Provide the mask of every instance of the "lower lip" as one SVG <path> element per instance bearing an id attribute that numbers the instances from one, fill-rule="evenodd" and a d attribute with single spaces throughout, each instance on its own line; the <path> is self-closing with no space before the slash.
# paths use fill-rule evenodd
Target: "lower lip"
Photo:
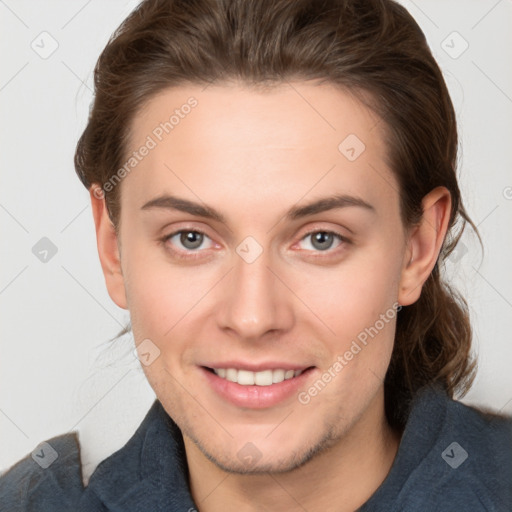
<path id="1" fill-rule="evenodd" d="M 299 391 L 309 377 L 314 368 L 309 368 L 296 377 L 274 384 L 268 386 L 246 385 L 242 385 L 232 382 L 220 377 L 203 367 L 200 368 L 209 384 L 216 393 L 236 406 L 245 408 L 258 409 L 268 408 L 276 405 L 288 399 Z"/>

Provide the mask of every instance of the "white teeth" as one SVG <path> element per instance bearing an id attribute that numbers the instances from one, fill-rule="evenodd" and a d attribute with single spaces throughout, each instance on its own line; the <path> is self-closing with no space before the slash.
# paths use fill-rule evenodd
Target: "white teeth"
<path id="1" fill-rule="evenodd" d="M 272 381 L 273 383 L 277 383 L 282 382 L 285 378 L 285 370 L 279 369 L 275 370 L 273 370 L 272 375 Z"/>
<path id="2" fill-rule="evenodd" d="M 238 373 L 236 369 L 233 369 L 231 368 L 226 370 L 226 374 L 225 378 L 229 381 L 233 382 L 237 382 L 237 375 Z"/>
<path id="3" fill-rule="evenodd" d="M 237 380 L 239 384 L 244 385 L 254 385 L 254 380 L 255 376 L 254 372 L 243 370 L 238 370 L 238 378 Z"/>
<path id="4" fill-rule="evenodd" d="M 272 370 L 264 370 L 266 371 L 255 372 L 254 375 L 254 383 L 257 385 L 261 386 L 265 386 L 272 385 L 273 381 L 273 374 Z"/>
<path id="5" fill-rule="evenodd" d="M 285 369 L 266 370 L 255 372 L 244 370 L 239 370 L 232 368 L 220 368 L 218 369 L 213 369 L 216 375 L 229 381 L 237 383 L 241 385 L 250 385 L 267 386 L 281 382 L 299 376 L 304 370 L 283 370 Z"/>

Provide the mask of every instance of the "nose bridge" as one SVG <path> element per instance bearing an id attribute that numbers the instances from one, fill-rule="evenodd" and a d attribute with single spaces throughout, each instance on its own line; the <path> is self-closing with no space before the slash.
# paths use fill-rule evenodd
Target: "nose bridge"
<path id="1" fill-rule="evenodd" d="M 237 248 L 234 258 L 234 268 L 230 276 L 230 282 L 224 298 L 222 321 L 225 327 L 229 327 L 244 338 L 257 338 L 263 336 L 267 331 L 284 328 L 290 317 L 285 297 L 281 289 L 282 285 L 272 271 L 272 256 L 269 250 L 265 249 L 253 237 L 247 237 Z"/>

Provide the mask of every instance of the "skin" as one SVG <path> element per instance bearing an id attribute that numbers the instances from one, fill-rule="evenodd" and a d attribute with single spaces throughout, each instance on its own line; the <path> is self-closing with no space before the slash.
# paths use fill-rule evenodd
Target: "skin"
<path id="1" fill-rule="evenodd" d="M 393 349 L 395 319 L 388 322 L 308 404 L 301 404 L 295 395 L 278 405 L 258 410 L 237 407 L 220 397 L 206 382 L 199 366 L 212 361 L 285 361 L 314 367 L 301 391 L 306 390 L 346 352 L 357 335 L 372 325 L 397 302 L 404 306 L 414 303 L 434 266 L 447 230 L 450 207 L 450 192 L 439 186 L 423 199 L 424 214 L 420 224 L 406 229 L 400 219 L 398 185 L 385 160 L 386 150 L 382 135 L 383 123 L 354 97 L 328 84 L 297 82 L 264 91 L 237 84 L 211 85 L 205 89 L 192 85 L 169 89 L 150 100 L 133 121 L 129 151 L 140 147 L 154 128 L 194 95 L 199 103 L 121 182 L 121 221 L 117 235 L 102 200 L 90 188 L 99 254 L 110 296 L 119 307 L 129 309 L 136 344 L 147 338 L 160 349 L 160 356 L 143 369 L 160 402 L 183 432 L 193 498 L 201 511 L 303 510 L 314 511 L 351 511 L 362 505 L 382 483 L 392 466 L 401 436 L 391 428 L 385 418 L 383 381 Z M 335 193 L 351 195 L 371 204 L 374 210 L 350 205 L 289 221 L 284 215 L 289 209 Z M 163 194 L 171 194 L 217 209 L 226 219 L 222 222 L 163 207 L 141 209 L 145 203 Z M 355 134 L 367 147 L 355 161 L 349 161 L 337 148 L 348 134 Z M 198 248 L 181 243 L 179 235 L 163 243 L 161 239 L 179 230 L 199 230 L 207 234 Z M 235 251 L 247 236 L 253 237 L 264 252 L 250 264 Z M 347 238 L 318 243 L 308 231 L 335 232 Z M 260 457 L 249 465 L 238 453 L 250 441 Z"/>

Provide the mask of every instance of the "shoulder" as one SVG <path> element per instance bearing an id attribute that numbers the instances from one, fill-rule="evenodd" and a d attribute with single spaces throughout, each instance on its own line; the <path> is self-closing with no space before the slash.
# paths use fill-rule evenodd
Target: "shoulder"
<path id="1" fill-rule="evenodd" d="M 78 437 L 76 433 L 68 433 L 50 439 L 40 444 L 28 455 L 10 468 L 0 476 L 0 512 L 21 512 L 50 511 L 55 512 L 75 510 L 83 492 L 83 484 Z"/>
<path id="2" fill-rule="evenodd" d="M 409 448 L 414 450 L 414 438 L 424 442 L 425 456 L 411 476 L 411 481 L 417 480 L 417 486 L 423 483 L 423 491 L 417 493 L 417 497 L 410 500 L 428 499 L 436 510 L 463 509 L 469 511 L 485 510 L 492 511 L 512 510 L 512 418 L 486 412 L 480 409 L 450 398 L 441 387 L 431 386 L 422 390 L 417 397 L 411 413 L 411 421 L 417 432 L 411 436 Z M 428 437 L 422 438 L 421 429 L 427 423 L 431 423 Z"/>
<path id="3" fill-rule="evenodd" d="M 187 467 L 182 435 L 174 421 L 169 417 L 158 400 L 155 401 L 143 421 L 130 440 L 119 450 L 100 463 L 90 478 L 81 503 L 84 510 L 122 510 L 126 512 L 145 510 L 154 512 L 167 510 L 171 503 L 178 510 L 187 510 L 195 508 L 188 491 L 187 476 Z"/>
<path id="4" fill-rule="evenodd" d="M 448 501 L 454 506 L 464 504 L 467 510 L 478 510 L 497 511 L 512 510 L 512 418 L 488 412 L 452 399 L 437 390 L 437 399 L 445 404 L 445 415 L 439 435 L 433 447 L 433 457 L 430 463 L 440 468 L 432 467 L 430 472 L 436 480 L 439 489 L 438 498 L 439 504 L 445 506 Z"/>
<path id="5" fill-rule="evenodd" d="M 446 401 L 446 413 L 445 430 L 455 432 L 468 442 L 475 456 L 494 454 L 496 456 L 495 460 L 511 464 L 512 442 L 512 416 L 505 416 L 476 407 L 464 404 L 459 401 L 446 397 L 440 399 Z"/>
<path id="6" fill-rule="evenodd" d="M 0 476 L 0 512 L 102 512 L 117 510 L 125 512 L 145 510 L 154 512 L 167 510 L 170 504 L 181 510 L 195 509 L 187 484 L 187 465 L 182 436 L 177 426 L 156 399 L 140 426 L 124 446 L 101 462 L 91 476 L 86 488 L 83 483 L 78 437 L 75 432 L 55 437 L 38 445 L 32 452 Z"/>
<path id="7" fill-rule="evenodd" d="M 440 512 L 458 510 L 469 512 L 484 511 L 493 512 L 512 511 L 512 418 L 489 413 L 450 398 L 442 387 L 428 386 L 419 391 L 413 400 L 395 461 L 385 481 L 363 508 L 364 512 L 390 509 L 404 511 L 415 510 Z"/>

